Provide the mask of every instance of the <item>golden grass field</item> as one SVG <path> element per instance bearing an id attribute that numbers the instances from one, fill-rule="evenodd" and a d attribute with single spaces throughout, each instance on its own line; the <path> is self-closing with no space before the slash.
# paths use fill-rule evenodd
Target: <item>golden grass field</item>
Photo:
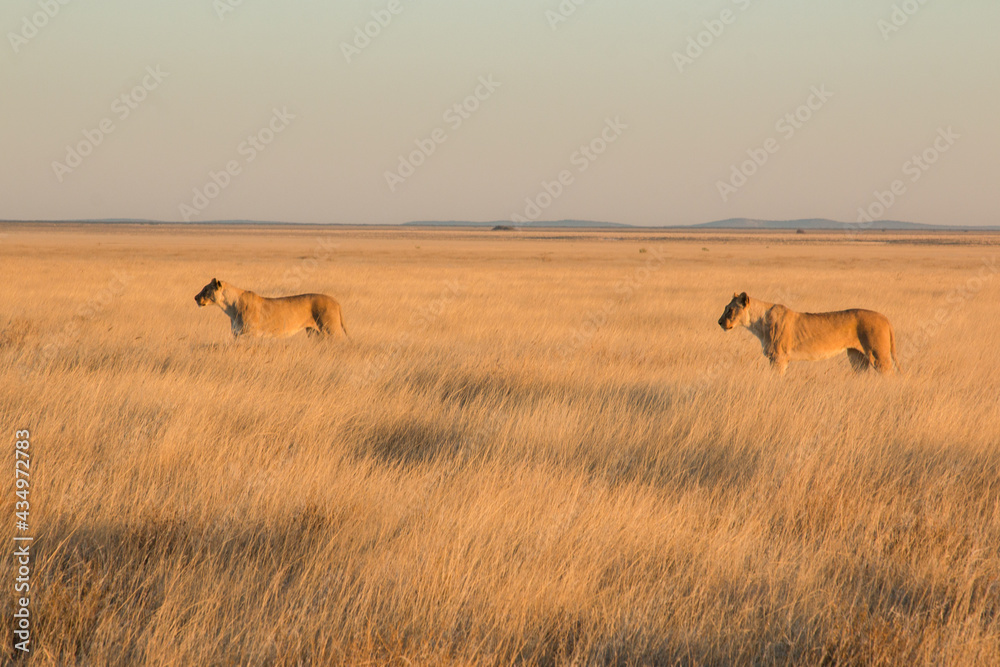
<path id="1" fill-rule="evenodd" d="M 5 545 L 14 537 L 14 430 L 31 430 L 32 652 L 25 665 L 101 665 L 830 664 L 981 665 L 1000 664 L 1000 235 L 868 233 L 851 240 L 839 234 L 577 231 L 55 226 L 0 224 L 0 422 L 10 454 L 1 486 Z M 724 333 L 715 322 L 736 290 L 801 311 L 866 307 L 885 313 L 895 326 L 905 373 L 888 378 L 852 374 L 846 357 L 792 365 L 783 379 L 772 374 L 756 340 L 745 329 Z M 213 276 L 266 296 L 326 292 L 341 301 L 351 341 L 231 341 L 228 320 L 218 308 L 197 309 L 193 297 Z M 2 661 L 11 661 L 14 558 L 2 557 Z"/>

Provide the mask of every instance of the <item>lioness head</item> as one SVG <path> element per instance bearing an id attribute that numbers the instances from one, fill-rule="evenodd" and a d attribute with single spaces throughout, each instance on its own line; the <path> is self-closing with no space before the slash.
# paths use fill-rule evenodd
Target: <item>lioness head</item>
<path id="1" fill-rule="evenodd" d="M 726 307 L 718 322 L 723 329 L 728 331 L 738 326 L 748 324 L 747 306 L 749 305 L 749 298 L 746 292 L 739 294 L 734 294 L 732 301 Z"/>
<path id="2" fill-rule="evenodd" d="M 195 297 L 195 300 L 199 307 L 205 306 L 216 302 L 216 292 L 221 289 L 222 283 L 216 279 L 214 277 L 211 282 L 204 287 Z"/>

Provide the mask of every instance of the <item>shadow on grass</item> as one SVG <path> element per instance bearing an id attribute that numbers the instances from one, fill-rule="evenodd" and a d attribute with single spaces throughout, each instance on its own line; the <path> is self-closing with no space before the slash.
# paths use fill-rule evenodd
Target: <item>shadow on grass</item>
<path id="1" fill-rule="evenodd" d="M 353 453 L 360 458 L 371 457 L 383 463 L 408 467 L 444 460 L 466 458 L 472 453 L 463 449 L 463 439 L 456 428 L 412 415 L 404 415 L 387 420 L 374 420 L 363 415 L 349 420 L 345 429 L 348 441 L 353 442 Z"/>

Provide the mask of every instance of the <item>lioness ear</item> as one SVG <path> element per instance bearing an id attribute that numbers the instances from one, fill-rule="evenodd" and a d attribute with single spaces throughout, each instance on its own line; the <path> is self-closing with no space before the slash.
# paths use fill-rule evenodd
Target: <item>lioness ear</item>
<path id="1" fill-rule="evenodd" d="M 214 287 L 218 287 L 219 283 L 219 281 L 215 278 L 213 278 L 211 284 Z"/>
<path id="2" fill-rule="evenodd" d="M 749 299 L 749 298 L 746 292 L 744 292 L 738 296 L 741 305 L 745 307 L 748 305 Z"/>

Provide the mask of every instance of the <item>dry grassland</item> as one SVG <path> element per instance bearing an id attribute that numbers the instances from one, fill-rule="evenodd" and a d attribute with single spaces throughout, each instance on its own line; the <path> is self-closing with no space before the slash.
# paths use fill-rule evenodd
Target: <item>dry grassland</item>
<path id="1" fill-rule="evenodd" d="M 0 420 L 12 463 L 15 428 L 32 430 L 33 648 L 29 665 L 556 664 L 1000 664 L 1000 257 L 1000 236 L 872 234 L 855 243 L 830 235 L 600 232 L 53 227 L 5 225 L 0 245 Z M 790 366 L 785 378 L 774 377 L 748 331 L 722 332 L 715 322 L 735 290 L 805 311 L 865 307 L 884 312 L 896 327 L 905 374 L 854 376 L 846 358 Z M 267 296 L 317 290 L 342 302 L 351 342 L 319 343 L 307 337 L 233 345 L 226 317 L 216 308 L 198 310 L 192 298 L 213 276 Z M 2 557 L 2 661 L 11 659 L 14 558 Z M 4 544 L 13 536 L 13 470 L 0 483 Z"/>

